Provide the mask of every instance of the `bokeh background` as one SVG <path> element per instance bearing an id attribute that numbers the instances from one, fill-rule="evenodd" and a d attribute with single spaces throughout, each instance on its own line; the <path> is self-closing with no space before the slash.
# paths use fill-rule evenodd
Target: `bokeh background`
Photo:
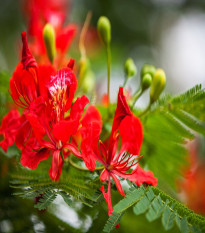
<path id="1" fill-rule="evenodd" d="M 88 11 L 92 11 L 92 17 L 90 30 L 86 42 L 88 56 L 97 79 L 98 91 L 101 96 L 106 92 L 106 82 L 104 82 L 106 75 L 106 67 L 105 52 L 99 41 L 96 31 L 96 26 L 98 18 L 103 15 L 107 16 L 110 20 L 112 25 L 112 58 L 111 85 L 112 101 L 115 100 L 118 88 L 124 82 L 124 75 L 123 66 L 126 58 L 131 57 L 135 62 L 139 70 L 144 63 L 150 63 L 165 70 L 167 77 L 167 84 L 166 91 L 172 94 L 177 94 L 186 90 L 199 83 L 205 84 L 205 1 L 201 0 L 129 0 L 125 1 L 121 0 L 74 0 L 69 2 L 67 18 L 67 22 L 72 22 L 77 24 L 80 30 L 87 15 Z M 17 199 L 11 196 L 12 191 L 9 187 L 8 182 L 8 176 L 5 175 L 5 171 L 9 171 L 9 166 L 8 162 L 1 158 L 1 172 L 3 178 L 0 179 L 0 190 L 1 195 L 0 206 L 0 232 L 98 232 L 102 229 L 107 218 L 106 210 L 106 206 L 99 207 L 98 212 L 76 203 L 76 208 L 72 209 L 61 204 L 61 208 L 54 206 L 52 211 L 56 214 L 52 216 L 49 212 L 45 214 L 40 214 L 33 208 L 33 204 L 24 200 Z M 23 5 L 25 1 L 15 0 L 0 0 L 0 69 L 12 74 L 13 71 L 20 58 L 19 50 L 21 45 L 20 40 L 20 32 L 26 30 L 27 26 L 26 18 L 23 13 Z M 156 221 L 151 224 L 147 224 L 143 216 L 138 218 L 137 223 L 130 210 L 124 217 L 120 228 L 117 232 L 155 232 L 164 232 L 163 229 L 159 229 L 160 224 Z M 77 47 L 78 43 L 78 35 L 69 51 L 69 55 L 78 60 L 79 56 Z M 135 91 L 139 84 L 139 71 L 138 75 L 127 85 Z M 148 100 L 148 93 L 141 98 L 138 104 L 141 108 L 146 105 Z M 120 197 L 116 193 L 116 200 Z M 62 200 L 57 200 L 58 203 L 62 203 Z M 171 232 L 177 232 L 176 228 Z"/>

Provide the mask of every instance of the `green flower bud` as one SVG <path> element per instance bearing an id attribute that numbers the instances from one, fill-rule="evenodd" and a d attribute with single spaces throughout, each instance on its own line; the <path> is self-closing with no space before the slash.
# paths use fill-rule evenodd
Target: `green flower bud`
<path id="1" fill-rule="evenodd" d="M 98 21 L 97 26 L 98 32 L 103 42 L 106 46 L 110 43 L 111 39 L 111 26 L 110 22 L 108 18 L 104 16 L 101 16 Z"/>
<path id="2" fill-rule="evenodd" d="M 51 62 L 52 64 L 54 59 L 54 58 L 56 54 L 55 37 L 55 32 L 53 26 L 51 24 L 47 23 L 44 28 L 43 30 L 43 34 L 44 42 L 45 44 L 48 57 Z"/>
<path id="3" fill-rule="evenodd" d="M 130 58 L 128 58 L 125 63 L 124 68 L 125 73 L 127 78 L 135 76 L 137 73 L 137 68 L 134 63 L 134 61 Z"/>
<path id="4" fill-rule="evenodd" d="M 143 91 L 147 89 L 151 86 L 152 82 L 152 76 L 148 73 L 144 75 L 141 81 L 142 92 Z"/>
<path id="5" fill-rule="evenodd" d="M 94 73 L 90 70 L 88 71 L 87 71 L 83 80 L 82 84 L 82 88 L 85 93 L 90 93 L 94 90 L 95 84 L 95 77 Z"/>
<path id="6" fill-rule="evenodd" d="M 166 77 L 165 72 L 161 69 L 157 69 L 155 75 L 154 75 L 150 91 L 150 99 L 151 103 L 155 102 L 157 100 L 164 89 L 166 84 Z"/>
<path id="7" fill-rule="evenodd" d="M 149 73 L 152 77 L 153 78 L 156 71 L 156 70 L 155 66 L 147 64 L 146 64 L 142 67 L 141 72 L 141 80 L 143 78 L 145 74 Z"/>

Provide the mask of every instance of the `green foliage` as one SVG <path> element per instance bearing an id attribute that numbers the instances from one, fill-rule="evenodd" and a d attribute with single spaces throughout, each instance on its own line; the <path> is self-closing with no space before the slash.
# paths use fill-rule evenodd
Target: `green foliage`
<path id="1" fill-rule="evenodd" d="M 39 199 L 37 204 L 34 207 L 39 209 L 40 210 L 46 209 L 55 199 L 56 197 L 56 192 L 48 191 L 46 192 L 42 194 L 41 193 L 41 198 Z"/>
<path id="2" fill-rule="evenodd" d="M 72 205 L 72 201 L 70 197 L 67 193 L 60 191 L 57 193 L 60 194 L 67 205 L 71 206 Z"/>
<path id="3" fill-rule="evenodd" d="M 9 73 L 5 71 L 1 71 L 0 74 L 0 119 L 7 113 L 8 109 L 9 101 L 11 101 L 11 98 L 8 91 L 9 85 L 10 74 Z"/>
<path id="4" fill-rule="evenodd" d="M 120 212 L 124 211 L 135 203 L 137 199 L 138 200 L 143 194 L 144 192 L 144 188 L 142 185 L 139 189 L 133 188 L 130 189 L 126 196 L 127 197 L 123 199 L 114 207 L 114 211 L 116 212 Z"/>
<path id="5" fill-rule="evenodd" d="M 17 170 L 19 171 L 11 175 L 13 179 L 11 182 L 11 187 L 22 190 L 13 194 L 18 195 L 24 198 L 29 198 L 40 197 L 39 202 L 35 207 L 40 209 L 44 209 L 48 207 L 53 201 L 57 195 L 61 195 L 64 200 L 68 205 L 72 204 L 71 196 L 77 200 L 81 201 L 81 202 L 90 207 L 97 203 L 99 199 L 102 194 L 99 190 L 99 182 L 95 180 L 91 180 L 86 172 L 80 172 L 80 176 L 78 171 L 70 167 L 68 171 L 64 170 L 60 180 L 61 181 L 53 182 L 48 175 L 48 170 L 43 169 L 32 170 L 24 169 L 24 168 Z"/>
<path id="6" fill-rule="evenodd" d="M 120 216 L 130 207 L 133 206 L 133 210 L 135 215 L 145 214 L 147 220 L 151 222 L 161 217 L 161 222 L 165 230 L 171 230 L 175 224 L 182 233 L 193 232 L 205 232 L 205 220 L 203 217 L 196 214 L 192 211 L 187 208 L 182 204 L 170 197 L 163 192 L 157 188 L 151 186 L 146 189 L 141 185 L 138 189 L 136 185 L 129 190 L 125 198 L 118 202 L 114 207 L 114 213 L 107 222 L 107 223 L 104 229 L 105 232 L 110 232 L 119 221 Z"/>
<path id="7" fill-rule="evenodd" d="M 173 189 L 175 186 L 175 179 L 180 176 L 181 167 L 187 164 L 186 156 L 187 154 L 187 149 L 185 146 L 186 142 L 194 138 L 195 133 L 199 133 L 205 135 L 205 91 L 201 87 L 201 85 L 198 85 L 181 95 L 174 97 L 167 95 L 163 97 L 152 107 L 151 111 L 141 117 L 141 119 L 143 126 L 144 138 L 141 153 L 144 155 L 142 163 L 147 164 L 149 168 L 159 180 L 159 184 L 169 184 Z"/>
<path id="8" fill-rule="evenodd" d="M 118 223 L 119 224 L 120 221 L 124 213 L 124 212 L 119 213 L 113 212 L 109 219 L 108 220 L 103 230 L 104 232 L 108 232 L 108 233 L 115 229 L 115 227 Z"/>

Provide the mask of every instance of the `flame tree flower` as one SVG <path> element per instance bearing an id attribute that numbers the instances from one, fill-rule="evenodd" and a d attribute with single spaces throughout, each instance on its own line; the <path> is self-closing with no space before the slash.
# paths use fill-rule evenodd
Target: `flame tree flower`
<path id="1" fill-rule="evenodd" d="M 35 169 L 41 160 L 49 158 L 48 157 L 50 153 L 52 156 L 52 165 L 49 171 L 50 178 L 55 181 L 59 179 L 63 165 L 64 159 L 68 155 L 67 150 L 71 151 L 75 155 L 81 159 L 81 155 L 77 148 L 73 143 L 69 143 L 72 135 L 75 135 L 80 125 L 80 119 L 86 104 L 89 102 L 86 96 L 79 97 L 71 107 L 72 102 L 76 88 L 77 80 L 71 68 L 67 67 L 58 71 L 56 75 L 51 77 L 48 87 L 48 102 L 36 102 L 32 109 L 27 116 L 32 127 L 36 138 L 37 138 L 37 142 L 35 142 L 31 139 L 27 144 L 22 153 L 21 161 L 22 165 L 26 166 L 32 169 Z M 69 116 L 65 117 L 65 113 L 70 109 L 70 113 Z"/>
<path id="2" fill-rule="evenodd" d="M 79 97 L 71 107 L 76 89 L 77 85 L 77 81 L 73 71 L 74 61 L 72 58 L 67 67 L 56 72 L 52 66 L 38 66 L 28 47 L 27 42 L 26 34 L 24 31 L 22 34 L 23 47 L 22 52 L 22 61 L 17 67 L 10 81 L 10 93 L 16 105 L 24 110 L 21 117 L 17 110 L 13 110 L 4 117 L 0 130 L 0 133 L 4 135 L 4 139 L 0 144 L 1 147 L 6 151 L 15 141 L 17 146 L 22 150 L 21 162 L 23 166 L 35 169 L 40 161 L 47 159 L 50 154 L 53 158 L 51 168 L 49 172 L 51 179 L 57 181 L 60 177 L 64 158 L 68 155 L 70 151 L 77 156 L 81 158 L 81 154 L 75 146 L 69 142 L 71 138 L 77 131 L 80 125 L 80 119 L 86 105 L 89 101 L 87 97 L 83 96 Z M 64 115 L 70 110 L 69 117 Z"/>
<path id="3" fill-rule="evenodd" d="M 94 170 L 96 166 L 96 161 L 99 161 L 104 167 L 100 177 L 101 181 L 104 182 L 108 179 L 108 189 L 106 193 L 103 185 L 101 189 L 109 209 L 108 214 L 111 215 L 113 211 L 111 201 L 111 178 L 113 179 L 120 194 L 124 196 L 125 195 L 118 177 L 124 178 L 136 183 L 138 186 L 142 183 L 150 184 L 155 186 L 157 184 L 157 180 L 150 171 L 145 171 L 137 164 L 141 158 L 139 155 L 143 137 L 143 132 L 141 123 L 139 119 L 131 113 L 131 112 L 123 94 L 123 88 L 119 89 L 117 106 L 114 118 L 108 147 L 99 140 L 99 136 L 102 128 L 102 122 L 99 117 L 92 121 L 89 118 L 86 113 L 82 122 L 82 129 L 81 127 L 82 141 L 81 146 L 82 156 L 89 170 Z M 119 138 L 121 138 L 121 147 L 119 151 L 118 150 Z M 126 173 L 131 169 L 132 169 L 132 173 Z"/>

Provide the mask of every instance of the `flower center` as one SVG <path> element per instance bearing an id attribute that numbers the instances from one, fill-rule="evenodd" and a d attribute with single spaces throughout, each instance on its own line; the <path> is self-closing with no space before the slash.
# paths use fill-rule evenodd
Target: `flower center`
<path id="1" fill-rule="evenodd" d="M 56 122 L 59 122 L 64 116 L 65 108 L 67 100 L 68 77 L 68 73 L 66 72 L 61 72 L 54 76 L 51 76 L 50 84 L 49 85 L 48 89 L 51 96 L 52 97 L 51 102 L 53 109 L 55 114 Z"/>

